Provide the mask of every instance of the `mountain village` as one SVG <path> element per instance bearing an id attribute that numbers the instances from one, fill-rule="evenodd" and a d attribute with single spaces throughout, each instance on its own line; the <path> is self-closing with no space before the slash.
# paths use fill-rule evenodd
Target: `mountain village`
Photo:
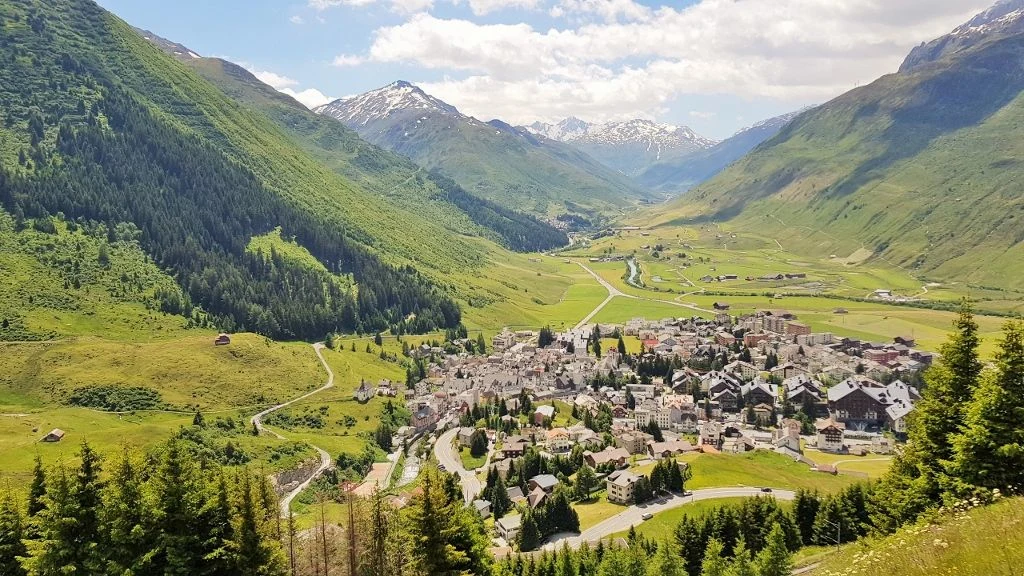
<path id="1" fill-rule="evenodd" d="M 895 335 L 891 342 L 870 342 L 815 332 L 786 310 L 772 310 L 735 318 L 722 311 L 712 320 L 699 317 L 655 320 L 637 318 L 622 325 L 591 324 L 560 333 L 504 330 L 493 337 L 491 355 L 446 354 L 443 348 L 424 345 L 409 353 L 428 362 L 427 375 L 404 392 L 412 423 L 396 432 L 395 446 L 432 433 L 451 440 L 458 451 L 469 450 L 477 435 L 486 435 L 488 449 L 485 471 L 505 476 L 531 449 L 547 459 L 575 459 L 598 471 L 609 501 L 625 506 L 640 502 L 633 492 L 651 463 L 692 453 L 736 454 L 759 450 L 771 451 L 800 462 L 821 473 L 839 474 L 835 466 L 816 462 L 805 450 L 854 456 L 892 453 L 906 432 L 906 421 L 920 395 L 913 383 L 933 360 L 933 353 L 918 350 L 912 337 Z M 508 494 L 514 505 L 532 508 L 542 505 L 562 480 L 556 474 L 539 474 L 526 480 L 527 488 L 511 487 Z M 399 386 L 386 380 L 375 389 L 364 382 L 355 394 L 363 402 L 374 394 L 394 396 Z M 496 535 L 507 543 L 515 540 L 519 517 L 512 515 L 495 523 Z M 490 515 L 490 503 L 467 490 L 466 499 L 486 517 Z M 625 340 L 639 341 L 639 353 L 621 352 Z M 474 474 L 461 469 L 463 481 Z"/>

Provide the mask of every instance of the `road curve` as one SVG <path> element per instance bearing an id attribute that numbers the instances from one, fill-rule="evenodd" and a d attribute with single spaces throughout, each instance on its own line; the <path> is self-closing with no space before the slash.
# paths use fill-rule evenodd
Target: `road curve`
<path id="1" fill-rule="evenodd" d="M 664 300 L 646 297 L 642 297 L 629 294 L 623 292 L 608 282 L 583 263 L 578 261 L 575 263 L 585 270 L 599 282 L 609 293 L 608 297 L 576 325 L 574 329 L 579 329 L 589 322 L 606 306 L 616 297 L 620 297 L 637 300 L 656 302 L 700 312 L 711 314 L 716 314 L 716 311 L 702 308 L 695 305 L 685 303 L 672 300 Z"/>
<path id="2" fill-rule="evenodd" d="M 638 506 L 633 504 L 623 511 L 585 530 L 579 535 L 564 537 L 546 544 L 543 549 L 554 550 L 567 544 L 573 548 L 577 548 L 584 542 L 593 543 L 642 523 L 644 514 L 655 514 L 680 507 L 696 501 L 719 498 L 749 497 L 765 495 L 760 488 L 750 487 L 736 487 L 732 488 L 713 488 L 692 491 L 685 496 L 673 495 L 665 499 Z M 795 496 L 794 492 L 786 490 L 774 490 L 771 494 L 778 500 L 792 500 Z"/>
<path id="3" fill-rule="evenodd" d="M 328 378 L 325 385 L 303 395 L 260 412 L 251 418 L 251 423 L 261 433 L 265 431 L 279 439 L 285 440 L 286 438 L 275 431 L 264 427 L 262 421 L 265 416 L 299 401 L 303 400 L 328 389 L 334 387 L 334 373 L 322 355 L 323 343 L 317 343 L 313 345 L 315 354 L 328 374 Z M 306 480 L 283 496 L 280 501 L 280 514 L 285 517 L 289 515 L 290 505 L 293 499 L 317 477 L 333 465 L 333 459 L 329 453 L 314 445 L 310 444 L 320 455 L 320 464 L 316 471 Z"/>
<path id="4" fill-rule="evenodd" d="M 475 473 L 465 469 L 460 456 L 453 446 L 453 441 L 459 429 L 455 428 L 444 433 L 435 441 L 434 452 L 439 465 L 443 466 L 446 472 L 458 474 L 463 491 L 464 499 L 466 503 L 472 502 L 481 491 L 481 484 Z"/>

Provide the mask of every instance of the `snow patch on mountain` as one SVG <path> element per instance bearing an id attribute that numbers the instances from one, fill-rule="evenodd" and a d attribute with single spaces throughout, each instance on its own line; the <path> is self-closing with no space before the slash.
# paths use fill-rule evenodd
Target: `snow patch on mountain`
<path id="1" fill-rule="evenodd" d="M 417 114 L 428 113 L 436 113 L 466 119 L 454 107 L 427 94 L 413 84 L 403 81 L 398 81 L 381 88 L 356 96 L 337 100 L 314 109 L 315 112 L 333 117 L 348 125 L 365 125 L 378 120 L 383 120 L 394 114 L 415 110 Z"/>
<path id="2" fill-rule="evenodd" d="M 681 148 L 692 149 L 707 149 L 718 143 L 699 135 L 689 128 L 656 123 L 649 120 L 637 119 L 622 122 L 588 123 L 573 116 L 555 124 L 536 122 L 522 129 L 553 140 L 581 145 L 601 145 L 614 146 L 639 144 L 645 146 L 647 150 L 656 152 L 660 157 L 660 152 Z"/>
<path id="3" fill-rule="evenodd" d="M 980 35 L 1004 29 L 1018 21 L 1024 16 L 1024 0 L 1006 0 L 999 2 L 989 9 L 979 14 L 971 20 L 952 31 L 951 36 L 959 37 Z"/>

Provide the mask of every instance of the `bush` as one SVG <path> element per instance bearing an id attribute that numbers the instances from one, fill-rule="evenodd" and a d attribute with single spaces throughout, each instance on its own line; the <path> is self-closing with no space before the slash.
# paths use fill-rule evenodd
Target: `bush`
<path id="1" fill-rule="evenodd" d="M 97 409 L 114 412 L 122 412 L 159 409 L 165 406 L 158 392 L 149 388 L 141 387 L 99 386 L 88 386 L 75 390 L 70 396 L 68 401 L 71 405 Z"/>

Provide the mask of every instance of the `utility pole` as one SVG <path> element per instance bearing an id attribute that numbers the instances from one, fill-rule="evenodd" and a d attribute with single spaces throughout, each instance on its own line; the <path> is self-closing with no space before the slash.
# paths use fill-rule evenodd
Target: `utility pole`
<path id="1" fill-rule="evenodd" d="M 837 552 L 839 550 L 841 542 L 841 524 L 837 522 L 827 521 L 829 520 L 822 520 L 831 527 L 835 527 L 836 531 L 835 543 Z"/>

